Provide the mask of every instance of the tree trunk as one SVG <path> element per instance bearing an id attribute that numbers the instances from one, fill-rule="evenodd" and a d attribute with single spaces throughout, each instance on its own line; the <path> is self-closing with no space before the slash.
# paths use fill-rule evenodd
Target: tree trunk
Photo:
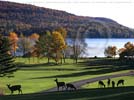
<path id="1" fill-rule="evenodd" d="M 66 63 L 66 59 L 65 52 L 63 52 L 63 59 L 64 63 Z"/>
<path id="2" fill-rule="evenodd" d="M 61 65 L 62 63 L 62 59 L 64 58 L 61 58 Z"/>
<path id="3" fill-rule="evenodd" d="M 48 65 L 50 63 L 50 59 L 51 58 L 47 57 L 48 59 L 48 63 L 47 61 Z"/>

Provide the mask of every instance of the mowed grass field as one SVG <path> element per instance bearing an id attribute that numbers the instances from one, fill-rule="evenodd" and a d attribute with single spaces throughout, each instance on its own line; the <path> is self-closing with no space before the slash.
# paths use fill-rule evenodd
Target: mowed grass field
<path id="1" fill-rule="evenodd" d="M 56 83 L 53 81 L 57 78 L 60 80 L 58 81 L 63 81 L 67 83 L 70 82 L 78 81 L 79 80 L 92 78 L 100 76 L 110 75 L 127 72 L 134 69 L 133 68 L 131 65 L 123 65 L 110 59 L 88 59 L 88 61 L 86 60 L 80 60 L 78 64 L 75 64 L 72 59 L 67 59 L 66 63 L 61 65 L 55 65 L 53 61 L 51 64 L 46 64 L 46 59 L 42 59 L 39 61 L 35 58 L 30 60 L 30 63 L 29 60 L 26 58 L 16 58 L 16 63 L 17 63 L 21 64 L 20 69 L 16 72 L 14 73 L 14 77 L 10 78 L 5 77 L 1 77 L 0 82 L 0 89 L 1 87 L 4 91 L 5 95 L 9 95 L 10 93 L 9 89 L 7 88 L 6 84 L 12 84 L 10 85 L 21 84 L 22 86 L 23 95 L 24 94 L 31 93 L 35 93 L 49 89 L 56 86 Z M 133 86 L 133 79 L 129 77 L 124 77 L 122 78 L 129 81 L 124 83 L 127 86 Z M 98 88 L 98 87 L 95 82 L 91 86 L 91 84 L 83 86 L 83 88 Z M 18 94 L 18 92 L 13 93 L 16 94 Z M 59 100 L 61 99 L 56 99 Z M 78 99 L 81 100 L 83 99 Z"/>

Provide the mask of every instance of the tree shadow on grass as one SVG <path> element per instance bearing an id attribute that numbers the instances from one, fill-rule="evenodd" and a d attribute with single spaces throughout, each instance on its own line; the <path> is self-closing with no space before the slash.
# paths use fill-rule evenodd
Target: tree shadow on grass
<path id="1" fill-rule="evenodd" d="M 45 76 L 32 78 L 32 79 L 36 79 L 51 78 L 57 78 L 55 77 L 60 78 L 75 77 L 76 77 L 88 75 L 98 75 L 105 74 L 109 73 L 116 72 L 124 70 L 131 70 L 134 68 L 130 66 L 115 67 L 110 67 L 102 66 L 100 67 L 86 68 L 84 68 L 86 69 L 81 72 L 76 72 L 69 74 L 58 75 L 50 76 Z M 62 71 L 61 69 L 60 71 Z"/>
<path id="2" fill-rule="evenodd" d="M 111 88 L 105 88 L 89 89 L 82 89 L 74 91 L 65 91 L 51 92 L 41 93 L 25 94 L 21 95 L 5 96 L 0 96 L 1 100 L 132 100 L 133 96 L 134 97 L 133 93 L 134 95 L 134 87 L 132 86 L 130 86 L 128 87 Z"/>
<path id="3" fill-rule="evenodd" d="M 20 68 L 30 68 L 43 67 L 49 67 L 58 66 L 71 65 L 75 65 L 77 64 L 66 63 L 62 64 L 58 64 L 53 62 L 49 63 L 43 63 L 29 64 L 21 63 L 17 63 L 15 64 L 19 65 Z"/>
<path id="4" fill-rule="evenodd" d="M 100 88 L 94 89 L 84 89 L 75 91 L 67 92 L 62 92 L 58 93 L 59 95 L 60 96 L 56 96 L 55 93 L 52 98 L 50 96 L 49 100 L 53 100 L 52 99 L 54 96 L 56 100 L 125 100 L 131 97 L 133 97 L 134 89 L 134 87 L 121 87 L 117 88 L 102 88 L 98 89 Z M 130 98 L 129 100 L 131 100 Z"/>
<path id="5" fill-rule="evenodd" d="M 91 59 L 84 61 L 86 62 L 80 62 L 86 65 L 87 66 L 96 66 L 107 65 L 118 66 L 122 66 L 126 65 L 133 66 L 134 65 L 134 61 L 123 60 L 115 59 L 110 59 L 106 58 L 108 59 L 101 59 L 89 60 Z"/>
<path id="6" fill-rule="evenodd" d="M 117 72 L 123 70 L 125 70 L 125 68 L 123 69 L 118 69 L 118 70 L 110 68 L 106 68 L 108 69 L 102 69 L 95 71 L 90 71 L 90 70 L 82 72 L 75 73 L 67 74 L 60 75 L 48 76 L 39 77 L 31 78 L 32 79 L 38 79 L 51 78 L 62 78 L 75 77 L 83 76 L 88 75 L 97 75 L 104 74 L 112 72 Z M 127 69 L 128 69 L 128 68 L 127 67 Z"/>
<path id="7" fill-rule="evenodd" d="M 58 64 L 54 63 L 42 63 L 32 64 L 28 64 L 22 63 L 21 62 L 20 67 L 24 68 L 27 67 L 29 67 L 27 68 L 32 67 L 44 66 L 48 67 L 46 66 L 54 66 Z"/>
<path id="8" fill-rule="evenodd" d="M 59 71 L 59 73 L 63 71 L 75 71 L 70 74 L 62 74 L 50 76 L 45 76 L 32 78 L 32 79 L 36 79 L 51 78 L 56 78 L 54 77 L 60 78 L 75 77 L 83 76 L 88 75 L 98 75 L 110 73 L 115 72 L 126 70 L 133 70 L 134 68 L 132 64 L 125 65 L 127 64 L 122 63 L 117 59 L 95 59 L 95 60 L 82 62 L 77 64 L 78 69 L 80 70 L 78 70 L 76 68 L 76 70 L 72 68 L 68 69 L 65 68 L 65 70 L 62 66 L 62 68 L 58 67 L 60 68 L 41 69 L 42 70 L 48 70 Z M 82 68 L 80 69 L 79 68 L 80 66 Z M 80 72 L 75 72 L 78 71 L 79 71 Z M 40 70 L 39 68 L 38 70 Z"/>
<path id="9" fill-rule="evenodd" d="M 27 71 L 76 71 L 78 69 L 68 68 L 69 69 L 63 68 L 50 68 L 52 69 L 48 68 L 24 68 L 20 70 Z"/>

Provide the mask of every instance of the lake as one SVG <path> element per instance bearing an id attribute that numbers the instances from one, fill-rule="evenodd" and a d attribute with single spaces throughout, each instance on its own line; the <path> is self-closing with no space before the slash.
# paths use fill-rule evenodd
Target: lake
<path id="1" fill-rule="evenodd" d="M 88 45 L 86 52 L 87 53 L 83 56 L 86 57 L 94 57 L 95 56 L 100 57 L 104 57 L 104 51 L 106 47 L 111 46 L 116 46 L 117 48 L 118 49 L 124 47 L 124 44 L 128 42 L 134 43 L 134 39 L 130 38 L 132 39 L 110 39 L 106 38 L 108 39 L 87 39 L 85 40 Z"/>
<path id="2" fill-rule="evenodd" d="M 94 57 L 95 56 L 100 57 L 104 57 L 104 51 L 106 47 L 111 46 L 116 46 L 117 48 L 118 49 L 123 47 L 125 43 L 130 42 L 134 43 L 134 39 L 130 38 L 132 39 L 107 39 L 109 38 L 103 39 L 98 39 L 94 38 L 96 39 L 85 39 L 86 42 L 88 46 L 86 50 L 86 54 L 83 55 L 83 57 Z M 22 53 L 18 52 L 16 52 L 16 55 L 19 56 L 21 55 L 22 57 Z M 70 39 L 68 39 L 68 41 L 69 43 Z"/>

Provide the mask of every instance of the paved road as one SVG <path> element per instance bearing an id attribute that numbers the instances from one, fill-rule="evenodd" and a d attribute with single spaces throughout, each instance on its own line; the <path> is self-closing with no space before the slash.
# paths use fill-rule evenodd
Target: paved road
<path id="1" fill-rule="evenodd" d="M 126 73 L 115 74 L 113 75 L 101 76 L 94 78 L 87 79 L 73 82 L 71 83 L 73 84 L 78 88 L 76 89 L 80 89 L 82 85 L 83 85 L 95 82 L 100 80 L 104 80 L 109 78 L 113 78 L 125 76 L 133 76 L 134 75 L 134 71 L 130 71 Z M 57 91 L 57 87 L 54 87 L 48 90 L 42 91 L 41 90 L 41 94 L 43 92 L 50 92 Z"/>

